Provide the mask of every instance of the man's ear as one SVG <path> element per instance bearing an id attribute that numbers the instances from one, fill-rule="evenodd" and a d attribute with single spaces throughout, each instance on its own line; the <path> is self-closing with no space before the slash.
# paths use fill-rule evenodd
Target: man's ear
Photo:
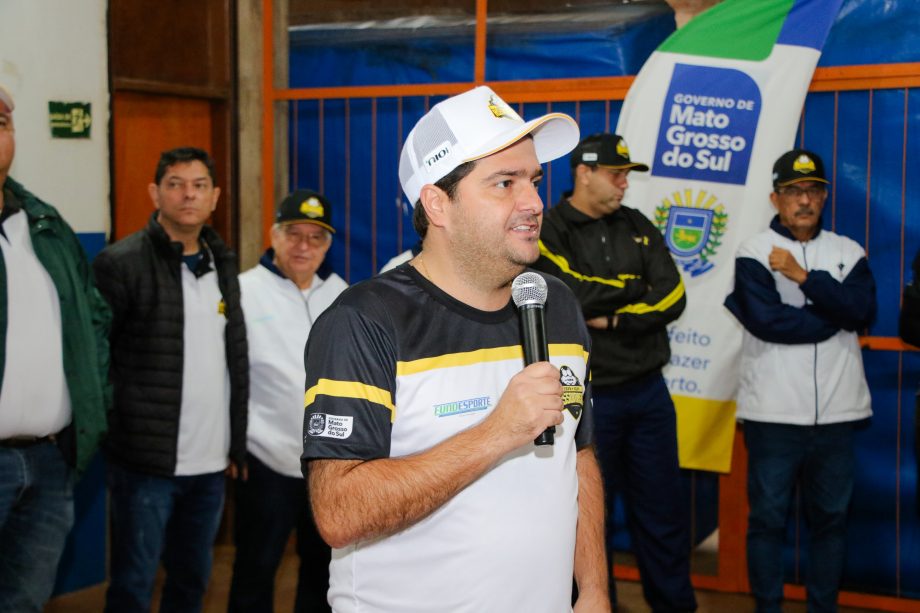
<path id="1" fill-rule="evenodd" d="M 774 208 L 778 213 L 779 209 L 779 197 L 778 193 L 774 190 L 774 191 L 770 193 L 770 200 Z"/>
<path id="2" fill-rule="evenodd" d="M 159 210 L 158 193 L 158 185 L 154 183 L 148 183 L 148 194 L 155 208 Z"/>
<path id="3" fill-rule="evenodd" d="M 446 192 L 440 188 L 432 184 L 426 184 L 421 188 L 420 195 L 420 205 L 424 207 L 430 225 L 438 227 L 444 227 L 446 220 L 447 209 L 450 202 L 450 198 Z"/>
<path id="4" fill-rule="evenodd" d="M 585 164 L 578 164 L 575 169 L 575 184 L 586 183 L 587 182 L 592 172 L 592 168 Z"/>
<path id="5" fill-rule="evenodd" d="M 221 191 L 219 187 L 215 187 L 213 193 L 210 211 L 213 212 L 216 208 L 217 204 Z"/>

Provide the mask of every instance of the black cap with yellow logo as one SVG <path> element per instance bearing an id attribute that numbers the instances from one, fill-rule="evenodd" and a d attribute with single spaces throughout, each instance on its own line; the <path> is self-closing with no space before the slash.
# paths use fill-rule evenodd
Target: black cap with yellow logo
<path id="1" fill-rule="evenodd" d="M 772 181 L 774 189 L 803 181 L 813 181 L 828 184 L 822 159 L 816 153 L 802 149 L 794 149 L 785 153 L 777 159 L 773 167 Z"/>
<path id="2" fill-rule="evenodd" d="M 571 154 L 570 161 L 573 168 L 581 163 L 590 166 L 598 166 L 615 169 L 628 169 L 643 172 L 648 171 L 649 167 L 645 164 L 631 161 L 628 147 L 625 140 L 619 135 L 608 133 L 599 133 L 587 137 L 578 144 Z"/>
<path id="3" fill-rule="evenodd" d="M 332 225 L 331 204 L 324 196 L 310 189 L 299 189 L 287 196 L 278 206 L 275 216 L 275 222 L 281 225 L 287 225 L 301 223 L 311 223 L 322 227 L 335 234 L 335 230 Z"/>

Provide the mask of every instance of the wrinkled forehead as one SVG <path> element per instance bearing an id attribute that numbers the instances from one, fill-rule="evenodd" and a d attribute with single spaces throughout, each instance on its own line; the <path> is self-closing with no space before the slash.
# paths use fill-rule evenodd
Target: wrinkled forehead
<path id="1" fill-rule="evenodd" d="M 821 182 L 808 179 L 800 179 L 802 180 L 797 180 L 786 183 L 779 187 L 778 186 L 778 191 L 782 191 L 789 187 L 805 190 L 816 188 L 826 191 L 827 187 L 826 183 Z"/>
<path id="2" fill-rule="evenodd" d="M 311 220 L 303 220 L 293 220 L 280 224 L 279 223 L 279 228 L 287 232 L 307 234 L 314 234 L 319 235 L 328 231 L 321 225 Z"/>
<path id="3" fill-rule="evenodd" d="M 202 162 L 198 160 L 177 162 L 167 167 L 160 182 L 171 179 L 179 179 L 187 181 L 205 181 L 212 182 L 207 166 Z"/>

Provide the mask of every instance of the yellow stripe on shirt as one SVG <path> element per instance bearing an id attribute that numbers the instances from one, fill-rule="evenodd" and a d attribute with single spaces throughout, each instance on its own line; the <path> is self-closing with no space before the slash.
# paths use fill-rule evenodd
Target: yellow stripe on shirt
<path id="1" fill-rule="evenodd" d="M 573 270 L 565 258 L 548 250 L 543 242 L 539 241 L 539 245 L 540 253 L 554 264 L 563 273 L 573 277 L 580 281 L 596 283 L 613 286 L 619 288 L 624 288 L 626 280 L 640 279 L 642 275 L 626 274 L 619 274 L 616 279 L 611 279 L 594 276 L 585 275 Z"/>
<path id="2" fill-rule="evenodd" d="M 439 356 L 397 363 L 397 376 L 405 376 L 432 370 L 512 359 L 523 359 L 522 346 L 516 345 Z M 305 409 L 311 405 L 319 395 L 364 400 L 382 406 L 390 412 L 392 422 L 395 418 L 395 409 L 390 392 L 382 388 L 354 381 L 344 381 L 321 378 L 305 394 L 304 405 Z M 548 348 L 551 357 L 571 356 L 587 361 L 589 354 L 582 345 L 572 343 L 568 344 L 550 344 Z"/>
<path id="3" fill-rule="evenodd" d="M 653 305 L 642 303 L 637 303 L 628 305 L 617 310 L 616 313 L 630 313 L 639 315 L 657 311 L 665 311 L 672 306 L 684 295 L 685 291 L 684 285 L 682 279 L 679 279 L 677 286 L 659 302 Z"/>
<path id="4" fill-rule="evenodd" d="M 590 353 L 581 345 L 573 343 L 566 344 L 562 343 L 552 344 L 547 345 L 550 357 L 572 357 L 579 358 L 587 362 Z"/>
<path id="5" fill-rule="evenodd" d="M 323 395 L 341 398 L 351 398 L 368 401 L 382 406 L 390 411 L 392 421 L 395 416 L 395 407 L 393 403 L 391 393 L 385 389 L 355 381 L 344 381 L 321 378 L 305 394 L 304 407 L 309 407 L 319 395 Z"/>
<path id="6" fill-rule="evenodd" d="M 489 362 L 496 362 L 514 359 L 523 360 L 523 348 L 519 345 L 515 345 L 448 354 L 415 360 L 397 362 L 396 376 L 407 376 L 438 369 L 462 367 Z M 579 358 L 587 361 L 588 353 L 580 344 L 549 344 L 548 348 L 550 357 L 558 357 L 567 356 Z"/>
<path id="7" fill-rule="evenodd" d="M 406 376 L 428 371 L 446 368 L 467 366 L 485 362 L 494 362 L 512 359 L 522 359 L 523 352 L 520 345 L 482 349 L 468 352 L 454 353 L 408 361 L 397 361 L 396 376 Z"/>

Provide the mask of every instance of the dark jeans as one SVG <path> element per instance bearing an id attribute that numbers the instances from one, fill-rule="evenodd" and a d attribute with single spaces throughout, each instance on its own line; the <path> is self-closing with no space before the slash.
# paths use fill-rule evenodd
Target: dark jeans
<path id="1" fill-rule="evenodd" d="M 314 525 L 308 502 L 305 479 L 285 476 L 274 472 L 250 453 L 248 459 L 249 473 L 248 480 L 236 482 L 234 535 L 236 551 L 228 610 L 233 613 L 257 613 L 273 611 L 275 576 L 291 532 L 296 528 L 297 546 L 300 563 L 297 591 L 294 611 L 298 613 L 326 612 L 331 610 L 327 602 L 331 549 L 320 537 Z"/>
<path id="2" fill-rule="evenodd" d="M 49 440 L 25 447 L 13 448 L 0 446 L 0 612 L 41 612 L 53 589 L 57 569 L 67 536 L 74 522 L 73 493 L 74 475 L 56 445 Z"/>
<path id="3" fill-rule="evenodd" d="M 750 507 L 747 547 L 749 579 L 759 612 L 780 612 L 783 593 L 783 551 L 788 513 L 795 486 L 798 481 L 809 535 L 806 586 L 809 612 L 836 611 L 838 594 L 845 558 L 847 512 L 852 493 L 854 476 L 853 425 L 848 423 L 813 426 L 802 426 L 745 421 L 744 434 L 748 452 L 748 495 Z"/>
<path id="4" fill-rule="evenodd" d="M 681 497 L 681 477 L 678 463 L 675 410 L 665 382 L 660 372 L 636 381 L 614 387 L 595 387 L 593 392 L 597 453 L 605 483 L 608 513 L 607 530 L 611 533 L 613 501 L 617 495 L 622 496 L 629 530 L 640 573 L 645 598 L 654 612 L 696 610 L 696 601 L 689 575 L 690 540 L 688 502 Z"/>
<path id="5" fill-rule="evenodd" d="M 110 560 L 111 578 L 106 597 L 106 611 L 115 613 L 141 611 L 149 612 L 155 576 L 161 559 L 166 573 L 160 608 L 164 612 L 200 612 L 211 569 L 213 544 L 220 522 L 224 499 L 225 479 L 223 472 L 191 476 L 159 477 L 132 471 L 109 462 L 107 478 L 110 494 L 111 538 Z"/>

